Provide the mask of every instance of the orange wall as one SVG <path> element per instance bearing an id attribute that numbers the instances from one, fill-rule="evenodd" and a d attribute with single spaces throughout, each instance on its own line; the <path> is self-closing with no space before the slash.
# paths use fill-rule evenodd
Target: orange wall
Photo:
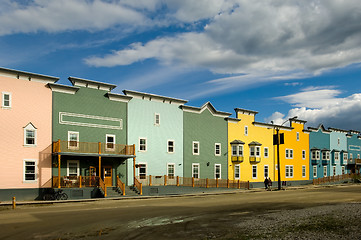
<path id="1" fill-rule="evenodd" d="M 12 97 L 11 109 L 1 109 L 2 103 L 0 105 L 0 123 L 1 129 L 0 146 L 0 189 L 11 188 L 37 188 L 43 186 L 51 177 L 51 128 L 52 94 L 51 90 L 47 87 L 45 82 L 38 82 L 0 76 L 0 92 L 2 100 L 2 92 L 10 92 Z M 32 183 L 24 183 L 23 178 L 23 169 L 24 159 L 38 160 L 37 170 L 37 181 Z M 24 128 L 30 121 L 37 129 L 37 147 L 24 147 Z"/>

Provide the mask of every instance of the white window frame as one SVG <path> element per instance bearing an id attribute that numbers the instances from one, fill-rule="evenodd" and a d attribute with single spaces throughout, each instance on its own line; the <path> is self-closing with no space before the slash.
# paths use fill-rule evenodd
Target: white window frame
<path id="1" fill-rule="evenodd" d="M 24 146 L 29 147 L 36 147 L 37 145 L 37 129 L 30 123 L 25 127 L 24 128 Z M 30 131 L 34 133 L 34 144 L 28 144 L 27 141 L 27 131 Z"/>
<path id="2" fill-rule="evenodd" d="M 348 153 L 343 153 L 343 161 L 347 161 L 348 157 Z"/>
<path id="3" fill-rule="evenodd" d="M 323 169 L 323 176 L 326 177 L 327 177 L 327 166 L 324 166 Z"/>
<path id="4" fill-rule="evenodd" d="M 72 163 L 76 163 L 77 165 L 77 173 L 76 173 L 78 177 L 80 174 L 80 164 L 79 160 L 67 160 L 67 176 L 69 176 L 69 164 Z"/>
<path id="5" fill-rule="evenodd" d="M 313 177 L 316 178 L 317 178 L 317 167 L 315 164 L 313 167 Z"/>
<path id="6" fill-rule="evenodd" d="M 106 150 L 110 151 L 108 150 L 110 150 L 114 151 L 115 149 L 116 139 L 116 135 L 112 134 L 106 134 Z M 114 142 L 108 142 L 108 137 L 113 137 Z M 112 147 L 108 147 L 108 144 L 113 144 L 113 145 Z"/>
<path id="7" fill-rule="evenodd" d="M 250 146 L 250 157 L 260 157 L 261 155 L 261 147 L 259 146 Z"/>
<path id="8" fill-rule="evenodd" d="M 286 165 L 285 168 L 285 178 L 293 178 L 294 174 L 294 170 L 293 165 Z"/>
<path id="9" fill-rule="evenodd" d="M 199 141 L 193 141 L 192 144 L 192 154 L 195 155 L 200 155 L 200 145 Z M 197 146 L 197 148 L 195 148 L 195 143 Z M 194 151 L 197 149 L 197 152 Z"/>
<path id="10" fill-rule="evenodd" d="M 24 159 L 23 162 L 23 182 L 26 183 L 34 183 L 38 181 L 38 160 L 34 159 Z M 27 164 L 25 163 L 30 162 L 34 163 L 34 178 L 36 179 L 32 180 L 26 180 L 26 173 L 27 175 L 26 170 Z"/>
<path id="11" fill-rule="evenodd" d="M 160 124 L 160 114 L 159 113 L 155 113 L 154 116 L 154 124 L 155 126 L 159 126 Z"/>
<path id="12" fill-rule="evenodd" d="M 240 179 L 240 173 L 241 175 L 240 168 L 240 164 L 236 164 L 234 168 L 234 178 L 238 180 Z M 238 173 L 238 178 L 236 174 Z M 238 171 L 235 170 L 238 168 Z"/>
<path id="13" fill-rule="evenodd" d="M 232 145 L 232 153 L 231 151 L 232 156 L 243 156 L 243 145 L 239 144 L 240 145 Z M 235 151 L 235 155 L 234 153 Z"/>
<path id="14" fill-rule="evenodd" d="M 79 132 L 72 131 L 68 131 L 68 148 L 71 149 L 79 149 L 79 142 L 80 136 Z M 76 146 L 71 146 L 71 142 L 70 138 L 71 134 L 75 134 L 77 137 L 76 144 L 77 142 Z"/>
<path id="15" fill-rule="evenodd" d="M 264 165 L 264 178 L 268 178 L 269 176 L 269 165 Z"/>
<path id="16" fill-rule="evenodd" d="M 306 176 L 306 165 L 302 165 L 302 177 L 305 178 Z"/>
<path id="17" fill-rule="evenodd" d="M 268 147 L 264 147 L 264 158 L 268 158 L 269 156 L 269 148 Z"/>
<path id="18" fill-rule="evenodd" d="M 175 163 L 168 163 L 167 166 L 167 176 L 170 178 L 174 178 L 176 176 L 175 173 Z M 173 176 L 170 176 L 170 172 L 169 169 L 170 171 L 170 166 L 174 167 L 173 168 Z"/>
<path id="19" fill-rule="evenodd" d="M 139 162 L 138 165 L 138 175 L 140 179 L 146 179 L 147 177 L 147 169 L 148 171 L 147 163 L 143 162 Z M 144 178 L 141 177 L 141 172 L 140 173 L 141 167 L 142 166 L 144 166 L 145 172 L 146 173 L 142 173 L 143 176 L 144 174 Z"/>
<path id="20" fill-rule="evenodd" d="M 219 166 L 219 178 L 218 179 L 219 179 L 223 178 L 221 176 L 221 164 L 214 164 L 214 179 L 217 179 L 217 176 L 216 178 L 217 174 L 217 169 Z"/>
<path id="21" fill-rule="evenodd" d="M 336 166 L 333 166 L 333 176 L 336 176 Z"/>
<path id="22" fill-rule="evenodd" d="M 258 174 L 257 171 L 257 165 L 252 165 L 252 179 L 257 179 Z"/>
<path id="23" fill-rule="evenodd" d="M 288 159 L 293 159 L 293 149 L 285 149 L 285 158 Z"/>
<path id="24" fill-rule="evenodd" d="M 248 136 L 248 126 L 244 126 L 244 135 L 247 136 Z"/>
<path id="25" fill-rule="evenodd" d="M 175 141 L 173 140 L 167 140 L 167 153 L 174 153 L 175 151 Z M 170 143 L 174 144 L 171 146 Z M 170 148 L 172 148 L 171 152 L 170 149 Z"/>
<path id="26" fill-rule="evenodd" d="M 346 173 L 345 170 L 345 166 L 343 166 L 341 167 L 342 175 Z"/>
<path id="27" fill-rule="evenodd" d="M 334 155 L 334 159 L 335 161 L 339 161 L 340 157 L 339 152 L 335 152 Z"/>
<path id="28" fill-rule="evenodd" d="M 215 153 L 214 151 L 215 156 L 221 156 L 221 143 L 215 143 Z M 217 151 L 217 146 L 218 148 L 218 154 Z"/>
<path id="29" fill-rule="evenodd" d="M 353 155 L 354 154 L 350 153 L 350 159 L 353 159 Z"/>
<path id="30" fill-rule="evenodd" d="M 296 140 L 299 141 L 300 139 L 300 135 L 298 131 L 296 134 Z"/>
<path id="31" fill-rule="evenodd" d="M 196 179 L 199 179 L 200 177 L 200 164 L 198 163 L 192 163 L 192 177 Z M 195 177 L 195 171 L 194 173 L 195 167 L 197 167 L 198 171 L 197 175 L 199 176 Z"/>
<path id="32" fill-rule="evenodd" d="M 340 145 L 340 138 L 338 138 L 337 141 L 338 145 Z"/>
<path id="33" fill-rule="evenodd" d="M 138 150 L 140 152 L 147 152 L 147 138 L 145 137 L 139 137 L 138 142 L 139 145 Z M 143 145 L 141 142 L 141 140 L 145 140 Z M 144 147 L 144 149 L 141 148 Z"/>
<path id="34" fill-rule="evenodd" d="M 302 159 L 305 160 L 306 158 L 306 150 L 302 150 Z"/>
<path id="35" fill-rule="evenodd" d="M 2 92 L 2 108 L 5 109 L 11 109 L 12 105 L 12 94 L 9 92 Z M 9 106 L 5 106 L 5 95 L 9 96 Z"/>

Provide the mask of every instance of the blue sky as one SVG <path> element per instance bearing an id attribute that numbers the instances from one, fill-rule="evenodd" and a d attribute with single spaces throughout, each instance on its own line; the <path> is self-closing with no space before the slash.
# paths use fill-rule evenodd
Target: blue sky
<path id="1" fill-rule="evenodd" d="M 209 100 L 219 110 L 233 113 L 234 107 L 259 111 L 256 121 L 282 123 L 286 118 L 295 116 L 308 121 L 309 126 L 317 127 L 321 122 L 327 127 L 361 130 L 361 87 L 359 78 L 361 74 L 361 4 L 356 0 L 303 1 L 265 0 L 254 1 L 232 0 L 128 0 L 121 1 L 103 0 L 59 0 L 55 1 L 39 0 L 24 0 L 20 1 L 0 0 L 0 66 L 13 69 L 60 77 L 60 84 L 69 84 L 66 78 L 70 76 L 117 84 L 115 92 L 120 93 L 124 89 L 140 91 L 189 100 L 188 105 L 200 106 Z"/>

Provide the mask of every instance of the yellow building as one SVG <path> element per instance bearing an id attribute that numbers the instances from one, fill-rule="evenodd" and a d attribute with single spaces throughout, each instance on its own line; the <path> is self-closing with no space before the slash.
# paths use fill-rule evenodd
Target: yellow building
<path id="1" fill-rule="evenodd" d="M 280 128 L 279 133 L 284 135 L 284 144 L 281 144 L 279 148 L 280 153 L 281 177 L 281 181 L 294 181 L 309 180 L 309 131 L 304 129 L 304 124 L 307 122 L 305 121 L 292 118 L 289 120 L 290 124 L 290 128 L 277 126 Z M 274 179 L 278 182 L 277 155 L 277 149 L 274 145 L 275 167 L 275 174 Z M 275 125 L 275 130 L 277 127 Z M 276 133 L 276 130 L 273 131 Z"/>
<path id="2" fill-rule="evenodd" d="M 228 159 L 228 178 L 231 180 L 237 180 L 255 182 L 263 182 L 265 178 L 274 176 L 274 165 L 273 142 L 273 133 L 274 125 L 265 123 L 255 122 L 255 115 L 259 112 L 237 108 L 235 109 L 237 118 L 227 118 L 228 124 L 228 146 L 229 150 Z"/>

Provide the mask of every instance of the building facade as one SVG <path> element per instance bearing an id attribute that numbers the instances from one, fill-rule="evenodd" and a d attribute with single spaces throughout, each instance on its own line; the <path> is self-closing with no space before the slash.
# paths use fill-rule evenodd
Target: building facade
<path id="1" fill-rule="evenodd" d="M 47 84 L 57 82 L 58 78 L 14 70 L 0 68 L 0 89 L 2 101 L 0 111 L 0 124 L 2 127 L 2 137 L 0 141 L 1 166 L 0 171 L 0 201 L 9 201 L 14 196 L 20 200 L 33 200 L 39 196 L 39 188 L 47 188 L 51 179 L 51 126 L 52 94 L 50 89 Z"/>
<path id="2" fill-rule="evenodd" d="M 361 152 L 361 139 L 360 132 L 356 131 L 350 131 L 347 135 L 347 144 L 348 158 L 347 160 L 343 160 L 342 165 L 347 167 L 346 168 L 347 173 L 360 173 L 361 161 L 361 156 L 360 158 Z"/>
<path id="3" fill-rule="evenodd" d="M 346 173 L 346 166 L 342 164 L 348 159 L 347 144 L 347 137 L 348 131 L 343 130 L 341 129 L 333 128 L 329 128 L 327 129 L 331 131 L 330 136 L 330 148 L 331 150 L 329 171 L 331 171 L 327 174 L 330 176 L 334 176 L 339 175 Z"/>
<path id="4" fill-rule="evenodd" d="M 227 135 L 227 123 L 224 119 L 232 114 L 229 113 L 217 111 L 209 101 L 201 107 L 181 106 L 183 110 L 183 157 L 183 173 L 184 177 L 204 178 L 215 179 L 228 179 L 228 158 Z"/>

